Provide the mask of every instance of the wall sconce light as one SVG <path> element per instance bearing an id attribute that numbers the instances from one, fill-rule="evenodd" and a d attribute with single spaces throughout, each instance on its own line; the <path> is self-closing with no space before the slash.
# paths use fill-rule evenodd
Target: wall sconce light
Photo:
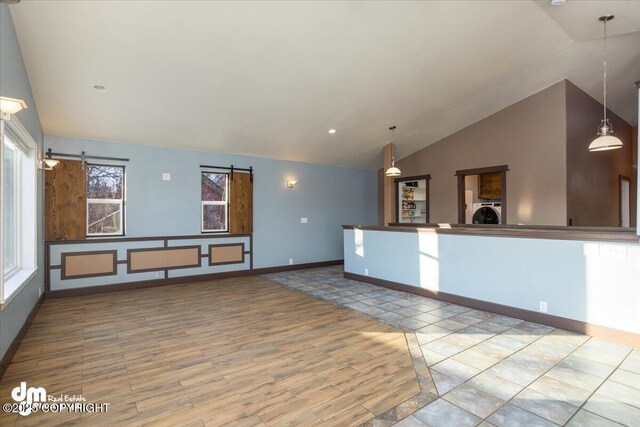
<path id="1" fill-rule="evenodd" d="M 28 108 L 24 100 L 5 97 L 0 97 L 0 113 L 3 119 L 8 119 L 10 115 L 18 112 L 25 108 Z"/>
<path id="2" fill-rule="evenodd" d="M 295 180 L 287 180 L 287 186 L 289 189 L 293 189 L 297 183 L 297 181 Z"/>
<path id="3" fill-rule="evenodd" d="M 46 154 L 46 158 L 42 160 L 42 168 L 45 170 L 53 170 L 53 168 L 60 162 L 57 160 L 52 158 L 52 151 L 53 150 L 49 149 Z"/>
<path id="4" fill-rule="evenodd" d="M 5 97 L 0 97 L 0 112 L 8 114 L 15 114 L 23 109 L 28 108 L 24 100 L 20 99 L 11 98 Z"/>
<path id="5" fill-rule="evenodd" d="M 52 159 L 45 159 L 43 160 L 44 170 L 53 170 L 53 169 L 59 162 L 58 160 Z"/>

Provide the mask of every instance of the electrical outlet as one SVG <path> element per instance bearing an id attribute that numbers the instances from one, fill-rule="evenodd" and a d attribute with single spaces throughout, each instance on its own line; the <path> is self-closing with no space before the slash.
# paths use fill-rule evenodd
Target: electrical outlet
<path id="1" fill-rule="evenodd" d="M 293 259 L 289 259 L 289 265 L 293 265 Z"/>
<path id="2" fill-rule="evenodd" d="M 365 276 L 368 276 L 369 275 L 369 271 L 368 268 L 365 268 L 364 271 Z"/>
<path id="3" fill-rule="evenodd" d="M 39 288 L 39 298 L 41 296 L 43 292 L 43 288 Z"/>
<path id="4" fill-rule="evenodd" d="M 301 218 L 301 223 L 308 223 L 308 218 L 304 217 Z"/>
<path id="5" fill-rule="evenodd" d="M 171 179 L 171 174 L 169 173 L 162 173 L 162 177 L 163 181 L 170 181 Z"/>
<path id="6" fill-rule="evenodd" d="M 547 303 L 546 301 L 540 301 L 539 304 L 539 311 L 543 313 L 547 313 L 548 308 Z"/>

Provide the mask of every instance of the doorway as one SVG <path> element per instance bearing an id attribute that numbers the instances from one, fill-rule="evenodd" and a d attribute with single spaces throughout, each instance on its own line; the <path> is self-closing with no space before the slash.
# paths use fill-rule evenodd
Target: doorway
<path id="1" fill-rule="evenodd" d="M 458 179 L 458 224 L 507 224 L 507 196 L 506 173 L 509 169 L 507 165 L 472 169 L 459 170 L 455 173 Z"/>
<path id="2" fill-rule="evenodd" d="M 623 176 L 619 176 L 619 188 L 620 194 L 619 198 L 620 202 L 619 204 L 620 216 L 620 227 L 626 228 L 630 227 L 630 214 L 631 210 L 630 201 L 630 191 L 631 183 L 630 178 Z"/>

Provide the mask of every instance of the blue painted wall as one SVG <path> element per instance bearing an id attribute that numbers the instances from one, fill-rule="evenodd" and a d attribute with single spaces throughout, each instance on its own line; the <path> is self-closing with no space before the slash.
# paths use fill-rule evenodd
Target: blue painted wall
<path id="1" fill-rule="evenodd" d="M 51 148 L 56 152 L 79 154 L 83 150 L 89 155 L 129 158 L 129 162 L 123 163 L 126 168 L 126 232 L 128 237 L 200 234 L 200 165 L 232 165 L 244 168 L 253 167 L 255 171 L 254 182 L 254 268 L 287 265 L 291 257 L 295 264 L 343 259 L 343 237 L 341 225 L 349 223 L 377 224 L 377 180 L 375 171 L 293 162 L 245 156 L 66 138 L 46 135 L 45 149 Z M 287 178 L 299 181 L 293 190 L 286 188 Z M 162 173 L 171 173 L 171 181 L 162 181 Z M 301 217 L 309 218 L 307 225 L 300 222 Z"/>
<path id="2" fill-rule="evenodd" d="M 0 94 L 3 96 L 22 99 L 26 101 L 28 108 L 16 114 L 19 119 L 35 140 L 41 147 L 43 139 L 43 134 L 38 114 L 18 41 L 9 8 L 6 4 L 0 4 Z M 44 287 L 44 268 L 43 255 L 44 251 L 43 238 L 43 224 L 41 220 L 38 229 L 38 272 L 0 312 L 0 357 L 3 356 L 23 325 L 28 315 L 34 306 L 38 298 L 39 289 Z M 38 217 L 42 219 L 43 197 L 43 185 L 42 172 L 39 172 L 38 205 Z"/>
<path id="3" fill-rule="evenodd" d="M 540 301 L 547 301 L 549 314 L 640 334 L 640 243 L 612 243 L 560 240 L 448 235 L 425 232 L 417 233 L 362 230 L 345 230 L 345 271 L 364 276 L 367 269 L 369 276 L 435 291 L 439 291 L 538 312 Z"/>

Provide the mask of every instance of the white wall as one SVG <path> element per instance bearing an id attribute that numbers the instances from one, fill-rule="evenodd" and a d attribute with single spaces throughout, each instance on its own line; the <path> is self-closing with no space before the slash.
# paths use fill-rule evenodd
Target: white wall
<path id="1" fill-rule="evenodd" d="M 400 232 L 361 230 L 344 230 L 345 272 L 364 275 L 367 268 L 369 276 L 430 290 L 443 292 L 538 312 L 540 300 L 548 303 L 548 314 L 640 334 L 640 243 L 616 243 L 455 235 L 430 232 Z"/>

